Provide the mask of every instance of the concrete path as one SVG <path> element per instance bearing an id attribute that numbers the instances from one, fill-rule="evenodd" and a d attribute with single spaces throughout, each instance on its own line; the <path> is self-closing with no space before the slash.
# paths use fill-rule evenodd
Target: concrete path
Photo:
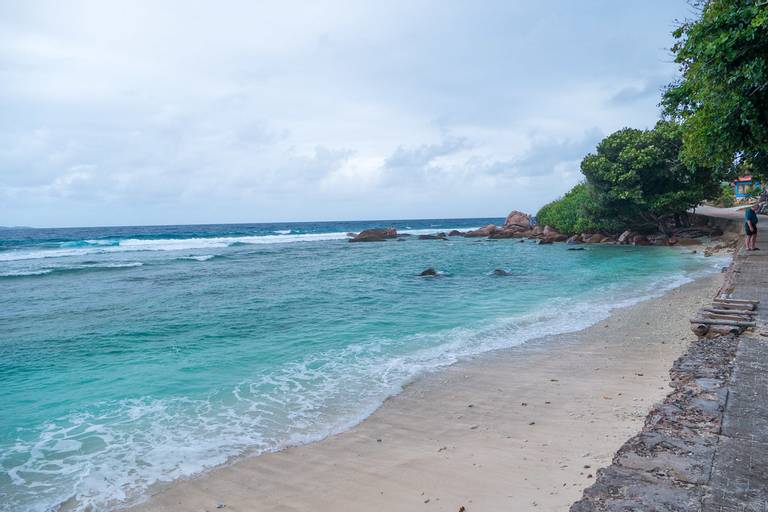
<path id="1" fill-rule="evenodd" d="M 673 392 L 650 412 L 642 432 L 628 441 L 617 453 L 611 466 L 599 470 L 595 484 L 584 491 L 584 497 L 570 508 L 572 512 L 603 511 L 641 511 L 768 512 L 768 337 L 761 334 L 768 334 L 768 217 L 759 222 L 758 246 L 763 245 L 763 251 L 747 252 L 741 248 L 734 261 L 731 298 L 760 300 L 755 332 L 736 337 L 728 336 L 695 342 L 675 364 L 671 371 Z M 741 222 L 744 212 L 700 206 L 695 213 Z"/>

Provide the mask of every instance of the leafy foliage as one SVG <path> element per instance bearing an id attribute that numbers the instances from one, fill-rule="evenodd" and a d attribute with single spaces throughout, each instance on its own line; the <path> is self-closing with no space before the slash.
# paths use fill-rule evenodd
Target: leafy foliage
<path id="1" fill-rule="evenodd" d="M 599 229 L 598 225 L 591 215 L 589 209 L 592 202 L 591 192 L 587 183 L 579 183 L 561 198 L 547 204 L 542 207 L 537 214 L 537 223 L 542 226 L 548 225 L 563 233 L 577 233 Z"/>
<path id="2" fill-rule="evenodd" d="M 643 231 L 662 230 L 669 220 L 677 221 L 688 209 L 697 205 L 703 200 L 717 197 L 721 193 L 719 183 L 710 168 L 686 164 L 681 160 L 682 140 L 682 127 L 670 121 L 659 121 L 653 130 L 622 129 L 608 136 L 599 143 L 595 153 L 587 155 L 582 162 L 581 169 L 587 182 L 578 185 L 562 198 L 543 207 L 537 215 L 540 224 L 548 224 L 565 233 L 599 230 L 616 232 L 628 228 Z"/>
<path id="3" fill-rule="evenodd" d="M 696 3 L 702 10 L 699 19 L 682 24 L 673 34 L 677 40 L 672 49 L 681 68 L 682 78 L 667 88 L 662 99 L 662 105 L 667 115 L 683 123 L 684 131 L 684 157 L 687 162 L 712 165 L 725 175 L 744 172 L 737 167 L 744 165 L 750 167 L 753 174 L 763 178 L 768 177 L 768 3 L 764 0 L 710 0 Z"/>
<path id="4" fill-rule="evenodd" d="M 612 219 L 624 226 L 649 229 L 659 226 L 671 216 L 678 216 L 705 199 L 715 198 L 719 193 L 719 181 L 708 167 L 687 164 L 681 160 L 682 140 L 682 128 L 671 121 L 659 121 L 653 130 L 622 129 L 610 135 L 598 144 L 596 153 L 587 155 L 581 165 L 581 170 L 594 190 L 596 201 L 594 215 L 604 219 Z"/>
<path id="5" fill-rule="evenodd" d="M 728 208 L 733 207 L 736 201 L 736 197 L 734 192 L 733 187 L 730 183 L 721 183 L 721 191 L 718 197 L 715 201 L 716 205 L 721 207 Z"/>

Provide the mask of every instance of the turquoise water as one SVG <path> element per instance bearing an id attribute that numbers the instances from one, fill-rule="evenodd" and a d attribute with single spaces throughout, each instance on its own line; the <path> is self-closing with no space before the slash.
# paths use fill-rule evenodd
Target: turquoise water
<path id="1" fill-rule="evenodd" d="M 262 452 L 317 439 L 355 424 L 417 375 L 490 350 L 513 346 L 534 337 L 580 329 L 606 316 L 612 306 L 632 304 L 716 269 L 717 262 L 671 248 L 595 247 L 576 252 L 566 246 L 456 238 L 447 242 L 410 240 L 367 244 L 348 244 L 343 233 L 371 226 L 392 225 L 414 233 L 480 226 L 498 218 L 420 221 L 108 228 L 0 231 L 0 511 L 47 511 L 68 500 L 75 510 L 102 510 L 139 499 L 150 484 L 197 473 L 244 452 Z M 430 265 L 442 275 L 425 279 L 416 275 Z M 507 269 L 511 276 L 491 275 L 495 268 Z"/>

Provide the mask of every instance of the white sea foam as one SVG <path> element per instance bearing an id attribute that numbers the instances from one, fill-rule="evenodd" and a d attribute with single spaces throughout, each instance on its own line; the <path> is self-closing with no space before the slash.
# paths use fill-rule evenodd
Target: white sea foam
<path id="1" fill-rule="evenodd" d="M 190 260 L 197 261 L 201 262 L 208 261 L 216 257 L 216 255 L 191 255 L 187 256 L 183 256 L 177 259 L 184 260 Z"/>
<path id="2" fill-rule="evenodd" d="M 105 254 L 136 251 L 185 251 L 198 249 L 223 248 L 239 244 L 265 244 L 307 242 L 329 240 L 339 240 L 347 238 L 346 233 L 322 233 L 318 234 L 249 236 L 173 239 L 123 239 L 114 244 L 102 244 L 65 247 L 54 249 L 22 250 L 7 251 L 0 253 L 0 261 L 15 261 L 33 259 L 73 257 L 94 254 Z"/>
<path id="3" fill-rule="evenodd" d="M 256 236 L 222 237 L 204 237 L 180 239 L 132 239 L 110 240 L 89 240 L 78 242 L 66 242 L 56 249 L 16 250 L 0 252 L 0 262 L 51 258 L 74 257 L 92 254 L 106 254 L 136 251 L 186 251 L 200 249 L 226 248 L 235 245 L 249 245 L 287 243 L 312 242 L 335 240 L 342 240 L 348 238 L 345 232 L 320 233 L 312 234 L 290 234 L 290 230 L 283 230 L 289 233 Z M 413 235 L 435 233 L 435 229 L 421 229 L 417 230 L 406 230 L 401 232 Z M 453 228 L 446 228 L 440 231 L 449 231 Z"/>
<path id="4" fill-rule="evenodd" d="M 129 268 L 143 266 L 142 262 L 121 262 L 105 262 L 82 264 L 47 266 L 42 268 L 20 269 L 4 272 L 0 272 L 0 278 L 5 277 L 21 277 L 45 275 L 60 272 L 68 272 L 86 270 L 116 269 L 123 268 Z"/>
<path id="5" fill-rule="evenodd" d="M 694 279 L 699 274 L 712 272 L 721 261 L 712 261 L 712 268 L 696 273 L 669 275 L 632 290 L 618 284 L 587 300 L 555 299 L 527 315 L 498 319 L 479 328 L 458 328 L 397 339 L 384 338 L 371 343 L 326 351 L 244 381 L 231 390 L 231 398 L 193 400 L 182 398 L 161 400 L 146 398 L 104 404 L 103 413 L 76 414 L 48 423 L 33 442 L 18 441 L 14 449 L 0 456 L 0 461 L 14 485 L 29 489 L 28 475 L 43 472 L 50 478 L 33 490 L 40 500 L 23 508 L 32 512 L 48 511 L 52 503 L 75 498 L 74 510 L 109 510 L 121 502 L 136 502 L 149 485 L 192 475 L 221 464 L 237 454 L 275 451 L 290 445 L 311 442 L 352 427 L 373 412 L 387 397 L 397 393 L 418 375 L 450 365 L 462 359 L 494 350 L 515 346 L 535 338 L 580 330 L 608 317 L 612 310 L 653 298 Z M 14 503 L 0 505 L 0 510 L 14 510 Z"/>

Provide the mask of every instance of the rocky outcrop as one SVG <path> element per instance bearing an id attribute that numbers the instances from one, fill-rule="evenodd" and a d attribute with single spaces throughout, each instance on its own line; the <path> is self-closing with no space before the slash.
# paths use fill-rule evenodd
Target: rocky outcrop
<path id="1" fill-rule="evenodd" d="M 397 231 L 393 228 L 374 228 L 364 230 L 352 238 L 349 239 L 349 242 L 378 242 L 385 241 L 388 239 L 392 239 L 397 238 Z"/>
<path id="2" fill-rule="evenodd" d="M 570 237 L 566 239 L 566 243 L 569 244 L 573 245 L 574 244 L 578 244 L 582 243 L 581 234 L 576 234 L 578 235 L 573 235 Z"/>
<path id="3" fill-rule="evenodd" d="M 497 226 L 491 224 L 473 231 L 466 232 L 464 235 L 466 237 L 487 237 L 493 234 L 498 230 Z"/>
<path id="4" fill-rule="evenodd" d="M 448 236 L 452 237 L 453 236 L 464 236 L 465 234 L 464 232 L 457 230 L 451 230 L 448 234 Z"/>
<path id="5" fill-rule="evenodd" d="M 583 239 L 584 242 L 590 244 L 594 244 L 601 243 L 606 237 L 600 233 L 594 233 Z"/>
<path id="6" fill-rule="evenodd" d="M 618 239 L 618 243 L 621 244 L 627 244 L 631 243 L 634 233 L 630 230 L 624 230 L 626 231 L 622 232 Z"/>
<path id="7" fill-rule="evenodd" d="M 517 226 L 521 228 L 526 230 L 531 228 L 531 216 L 523 212 L 517 211 L 512 211 L 506 218 L 504 226 L 505 227 Z"/>
<path id="8" fill-rule="evenodd" d="M 424 277 L 431 277 L 436 276 L 439 274 L 438 273 L 434 268 L 430 267 L 420 273 L 419 276 Z"/>
<path id="9" fill-rule="evenodd" d="M 644 235 L 634 235 L 632 239 L 632 245 L 639 246 L 645 246 L 650 245 L 650 242 L 648 238 Z"/>
<path id="10" fill-rule="evenodd" d="M 447 240 L 446 234 L 442 232 L 432 235 L 428 234 L 424 234 L 420 235 L 418 237 L 419 240 Z"/>

